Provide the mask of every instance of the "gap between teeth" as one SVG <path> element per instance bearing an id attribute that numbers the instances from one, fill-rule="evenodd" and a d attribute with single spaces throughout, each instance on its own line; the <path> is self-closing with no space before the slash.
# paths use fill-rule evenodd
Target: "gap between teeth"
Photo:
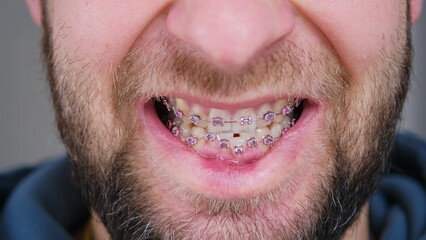
<path id="1" fill-rule="evenodd" d="M 272 104 L 266 103 L 259 107 L 256 114 L 252 108 L 248 108 L 237 111 L 232 117 L 228 111 L 212 108 L 207 115 L 201 106 L 197 105 L 189 106 L 185 100 L 177 98 L 171 99 L 161 98 L 160 100 L 175 117 L 167 124 L 174 136 L 178 137 L 183 141 L 187 143 L 189 147 L 199 150 L 206 144 L 211 144 L 216 145 L 219 149 L 232 151 L 235 156 L 243 155 L 248 148 L 256 148 L 264 153 L 268 151 L 277 140 L 295 124 L 296 119 L 293 118 L 293 111 L 295 107 L 299 106 L 301 99 L 287 100 L 281 99 Z"/>

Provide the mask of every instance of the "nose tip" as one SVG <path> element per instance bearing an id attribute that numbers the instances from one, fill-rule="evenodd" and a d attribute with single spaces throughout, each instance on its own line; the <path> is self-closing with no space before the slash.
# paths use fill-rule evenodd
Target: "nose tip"
<path id="1" fill-rule="evenodd" d="M 245 66 L 260 52 L 281 38 L 291 33 L 294 27 L 294 16 L 288 2 L 284 0 L 181 0 L 174 3 L 167 17 L 167 24 L 168 30 L 178 38 L 186 42 L 199 51 L 214 65 L 225 70 L 239 70 Z"/>

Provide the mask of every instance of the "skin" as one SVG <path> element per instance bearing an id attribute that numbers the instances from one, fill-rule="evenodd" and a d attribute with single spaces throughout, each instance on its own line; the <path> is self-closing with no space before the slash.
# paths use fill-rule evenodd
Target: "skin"
<path id="1" fill-rule="evenodd" d="M 396 28 L 404 32 L 406 3 L 401 0 L 333 0 L 327 1 L 309 0 L 279 1 L 215 0 L 197 1 L 129 0 L 124 3 L 118 0 L 93 0 L 55 1 L 47 1 L 48 23 L 51 28 L 49 33 L 53 41 L 55 69 L 51 86 L 69 85 L 70 94 L 92 104 L 86 107 L 91 124 L 88 131 L 95 133 L 84 139 L 95 139 L 85 145 L 79 145 L 69 139 L 69 133 L 61 134 L 76 162 L 83 161 L 107 172 L 109 161 L 102 162 L 115 152 L 107 152 L 107 156 L 97 157 L 103 149 L 121 149 L 123 144 L 117 144 L 110 139 L 133 144 L 130 166 L 135 170 L 137 184 L 143 177 L 154 183 L 156 189 L 151 191 L 149 195 L 162 196 L 157 201 L 175 217 L 183 213 L 178 210 L 192 211 L 188 203 L 177 197 L 177 207 L 164 199 L 175 199 L 167 190 L 180 187 L 194 195 L 199 194 L 218 199 L 230 198 L 235 199 L 250 198 L 275 189 L 279 185 L 288 192 L 297 181 L 300 185 L 292 198 L 279 198 L 292 207 L 284 211 L 290 217 L 276 221 L 289 221 L 304 209 L 297 208 L 298 204 L 307 205 L 311 202 L 311 191 L 322 191 L 319 183 L 322 178 L 330 180 L 334 166 L 327 160 L 338 153 L 329 137 L 335 134 L 332 130 L 347 124 L 352 127 L 340 138 L 349 143 L 350 136 L 358 136 L 360 143 L 346 157 L 353 160 L 347 163 L 351 170 L 363 165 L 363 159 L 356 156 L 371 151 L 362 146 L 368 143 L 369 129 L 380 128 L 373 124 L 376 118 L 365 114 L 363 106 L 376 106 L 375 94 L 387 99 L 391 89 L 385 86 L 400 82 L 398 74 L 389 70 L 395 78 L 386 83 L 380 68 L 385 65 L 383 56 L 394 56 L 393 49 L 402 50 L 404 39 L 395 48 Z M 153 135 L 147 128 L 146 119 L 138 120 L 136 108 L 146 101 L 153 94 L 172 94 L 172 89 L 167 89 L 166 81 L 157 80 L 159 86 L 151 90 L 141 82 L 134 102 L 125 97 L 114 97 L 123 87 L 114 85 L 114 74 L 121 76 L 120 67 L 128 65 L 129 53 L 154 42 L 149 53 L 156 51 L 165 56 L 171 54 L 158 43 L 165 36 L 160 33 L 178 40 L 178 44 L 185 50 L 195 52 L 203 63 L 228 76 L 237 76 L 259 63 L 263 57 L 280 44 L 295 43 L 302 49 L 313 54 L 323 52 L 326 59 L 334 59 L 330 65 L 342 70 L 342 79 L 350 83 L 315 94 L 326 78 L 300 79 L 288 77 L 273 88 L 267 80 L 263 89 L 254 83 L 246 89 L 230 94 L 226 92 L 207 92 L 200 88 L 183 85 L 179 94 L 211 104 L 221 104 L 233 107 L 264 97 L 266 92 L 273 96 L 305 94 L 321 107 L 321 113 L 314 116 L 327 130 L 316 131 L 319 126 L 306 127 L 304 131 L 315 137 L 309 138 L 297 132 L 288 141 L 290 145 L 299 142 L 304 150 L 298 151 L 278 148 L 277 152 L 294 157 L 295 166 L 277 163 L 276 168 L 285 172 L 292 170 L 298 173 L 285 178 L 277 172 L 268 173 L 270 178 L 256 178 L 260 181 L 237 185 L 236 181 L 216 180 L 216 188 L 206 183 L 213 179 L 200 178 L 199 182 L 184 174 L 189 171 L 185 165 L 166 161 L 162 148 L 142 141 Z M 365 239 L 368 234 L 366 204 L 363 213 L 357 218 L 344 236 L 348 239 Z M 26 0 L 34 20 L 42 28 L 42 3 L 38 0 Z M 413 25 L 421 14 L 422 0 L 411 0 L 409 22 Z M 73 109 L 73 104 L 67 101 L 63 90 L 55 99 L 59 107 L 58 115 L 66 115 L 66 109 Z M 92 222 L 98 239 L 103 239 L 107 232 L 100 220 Z M 372 125 L 363 134 L 355 133 L 363 130 L 363 126 L 349 120 L 359 117 Z M 176 156 L 174 160 L 190 159 L 195 157 L 184 151 L 181 156 Z M 85 92 L 78 86 L 87 86 L 97 92 Z M 231 180 L 247 181 L 249 177 L 242 175 Z M 143 126 L 136 135 L 129 134 L 139 125 Z M 311 72 L 321 72 L 320 66 L 311 66 Z M 311 73 L 303 63 L 302 69 L 309 78 Z M 73 123 L 63 123 L 59 120 L 60 128 L 65 128 Z M 94 206 L 94 216 L 103 214 Z M 196 169 L 193 174 L 202 176 L 203 172 Z M 275 210 L 263 207 L 268 215 Z M 77 115 L 69 114 L 78 123 Z M 132 119 L 125 125 L 123 118 Z M 204 226 L 202 220 L 194 226 Z M 123 106 L 117 114 L 116 106 Z M 367 89 L 380 89 L 374 93 Z M 157 171 L 144 172 L 145 168 Z M 166 91 L 160 91 L 162 86 L 166 87 Z M 134 79 L 141 79 L 136 73 Z M 389 127 L 391 133 L 393 121 Z M 299 173 L 304 169 L 305 175 Z M 402 65 L 402 61 L 394 64 Z"/>

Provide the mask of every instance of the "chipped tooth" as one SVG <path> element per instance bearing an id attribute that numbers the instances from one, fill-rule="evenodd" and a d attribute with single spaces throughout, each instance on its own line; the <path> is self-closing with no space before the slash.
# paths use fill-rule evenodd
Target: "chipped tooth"
<path id="1" fill-rule="evenodd" d="M 199 126 L 204 128 L 208 128 L 209 123 L 208 120 L 209 119 L 208 115 L 204 112 L 202 107 L 198 105 L 193 105 L 190 110 L 190 114 L 192 115 L 196 115 L 200 117 L 201 121 L 198 123 L 197 123 L 193 125 Z"/>
<path id="2" fill-rule="evenodd" d="M 271 122 L 269 121 L 265 121 L 263 118 L 264 114 L 270 111 L 274 111 L 273 110 L 270 104 L 263 104 L 259 109 L 258 113 L 258 117 L 259 117 L 256 122 L 256 126 L 262 128 L 267 126 L 271 124 Z M 279 112 L 278 110 L 277 112 Z"/>
<path id="3" fill-rule="evenodd" d="M 217 136 L 218 140 L 226 139 L 229 140 L 234 137 L 232 136 L 235 135 L 231 132 L 221 132 L 223 133 L 218 133 Z"/>
<path id="4" fill-rule="evenodd" d="M 283 125 L 279 123 L 274 123 L 269 127 L 271 135 L 274 139 L 275 139 L 280 137 L 282 133 L 283 127 Z"/>
<path id="5" fill-rule="evenodd" d="M 208 125 L 208 131 L 214 133 L 226 132 L 230 132 L 232 129 L 232 124 L 230 123 L 224 123 L 224 125 L 222 127 L 221 125 L 215 126 L 213 125 L 213 121 L 211 121 L 215 118 L 220 118 L 226 121 L 226 120 L 231 119 L 231 118 L 230 114 L 226 111 L 213 108 L 214 109 L 211 109 L 209 116 L 210 121 Z"/>
<path id="6" fill-rule="evenodd" d="M 246 139 L 242 138 L 243 137 L 239 137 L 237 138 L 233 138 L 229 139 L 231 145 L 234 146 L 245 146 L 246 144 Z"/>
<path id="7" fill-rule="evenodd" d="M 238 133 L 238 135 L 237 135 L 233 133 L 218 133 L 218 138 L 219 140 L 224 139 L 229 140 L 229 141 L 232 146 L 246 146 L 247 144 L 247 140 L 255 136 L 255 134 L 253 133 Z"/>
<path id="8" fill-rule="evenodd" d="M 237 111 L 234 115 L 232 126 L 232 131 L 238 133 L 246 132 L 247 133 L 254 133 L 256 128 L 256 116 L 253 109 L 251 108 L 241 110 Z"/>
<path id="9" fill-rule="evenodd" d="M 282 108 L 288 104 L 288 100 L 283 99 L 279 99 L 281 100 L 276 101 L 273 107 L 273 111 L 276 113 L 277 113 L 281 112 Z"/>

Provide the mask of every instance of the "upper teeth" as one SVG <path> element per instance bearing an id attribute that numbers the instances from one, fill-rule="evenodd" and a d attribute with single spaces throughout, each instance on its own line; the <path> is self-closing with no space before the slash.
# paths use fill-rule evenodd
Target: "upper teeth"
<path id="1" fill-rule="evenodd" d="M 218 147 L 224 149 L 233 148 L 234 154 L 239 155 L 243 155 L 245 147 L 250 148 L 256 147 L 264 152 L 268 150 L 273 143 L 277 139 L 294 124 L 293 113 L 294 106 L 301 103 L 299 99 L 292 100 L 280 99 L 271 104 L 266 103 L 257 108 L 256 112 L 254 108 L 248 108 L 239 110 L 232 114 L 226 110 L 214 108 L 210 109 L 207 114 L 204 108 L 196 104 L 190 105 L 185 100 L 180 98 L 170 99 L 160 98 L 169 111 L 173 112 L 176 118 L 174 119 L 172 132 L 174 136 L 179 136 L 191 146 L 197 149 L 201 147 L 200 145 L 206 143 L 219 145 Z"/>

